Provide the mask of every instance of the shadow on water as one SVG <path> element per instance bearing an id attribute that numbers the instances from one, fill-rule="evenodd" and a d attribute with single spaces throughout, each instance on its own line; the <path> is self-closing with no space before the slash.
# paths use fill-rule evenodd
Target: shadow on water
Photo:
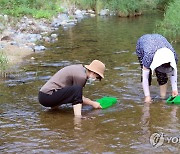
<path id="1" fill-rule="evenodd" d="M 1 138 L 0 143 L 0 149 L 1 153 L 56 153 L 64 152 L 71 153 L 101 153 L 105 152 L 118 153 L 122 153 L 126 152 L 133 153 L 154 153 L 156 152 L 161 153 L 168 152 L 178 153 L 179 149 L 179 144 L 165 142 L 162 146 L 155 148 L 150 144 L 149 139 L 154 132 L 161 132 L 170 137 L 179 137 L 179 119 L 180 117 L 179 106 L 173 106 L 167 105 L 158 98 L 159 91 L 157 87 L 156 79 L 153 78 L 152 95 L 155 99 L 151 105 L 143 103 L 143 93 L 140 81 L 140 68 L 135 53 L 135 47 L 137 39 L 142 35 L 146 33 L 152 33 L 155 27 L 155 22 L 161 19 L 162 15 L 155 13 L 150 15 L 133 18 L 102 17 L 90 18 L 84 19 L 74 27 L 70 27 L 67 29 L 60 28 L 57 32 L 59 35 L 59 41 L 53 44 L 48 44 L 48 50 L 43 53 L 33 55 L 35 59 L 28 62 L 28 64 L 21 67 L 18 71 L 14 73 L 1 85 L 0 96 L 0 134 Z M 94 59 L 101 59 L 106 65 L 105 80 L 92 86 L 87 85 L 84 89 L 84 95 L 94 100 L 104 96 L 113 96 L 118 98 L 118 103 L 112 107 L 105 110 L 95 110 L 88 106 L 83 106 L 83 113 L 88 119 L 74 119 L 73 112 L 71 104 L 61 106 L 56 110 L 50 110 L 39 105 L 37 98 L 38 91 L 43 84 L 56 72 L 62 67 L 77 63 L 88 64 Z M 175 49 L 180 49 L 180 45 L 176 44 Z M 167 93 L 170 95 L 170 88 Z"/>

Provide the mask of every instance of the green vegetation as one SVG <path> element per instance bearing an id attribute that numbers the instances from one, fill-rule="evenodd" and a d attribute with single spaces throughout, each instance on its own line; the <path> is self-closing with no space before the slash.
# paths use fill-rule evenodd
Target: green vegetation
<path id="1" fill-rule="evenodd" d="M 120 16 L 131 16 L 136 15 L 140 13 L 145 9 L 149 9 L 164 8 L 164 7 L 168 0 L 69 0 L 68 3 L 75 4 L 73 5 L 77 6 L 82 9 L 90 9 L 94 10 L 98 13 L 99 13 L 101 9 L 108 9 L 112 11 L 114 11 Z"/>
<path id="2" fill-rule="evenodd" d="M 51 18 L 54 14 L 55 16 L 58 12 L 62 12 L 62 10 L 60 7 L 60 1 L 58 0 L 48 0 L 50 1 L 44 0 L 0 0 L 0 11 L 1 13 L 17 17 L 20 17 L 24 15 L 29 15 L 34 17 L 35 18 Z"/>
<path id="3" fill-rule="evenodd" d="M 81 9 L 91 9 L 96 11 L 96 13 L 99 13 L 101 9 L 108 9 L 112 11 L 114 11 L 120 16 L 132 16 L 142 12 L 145 9 L 149 9 L 161 7 L 161 8 L 165 6 L 170 0 L 49 0 L 51 1 L 43 0 L 0 0 L 0 11 L 1 13 L 18 17 L 25 15 L 29 15 L 34 17 L 35 18 L 51 18 L 54 14 L 55 16 L 58 12 L 62 12 L 63 10 L 60 6 L 61 3 L 67 4 L 69 8 L 73 7 L 71 8 L 77 7 Z"/>
<path id="4" fill-rule="evenodd" d="M 177 39 L 180 35 L 180 16 L 179 12 L 180 8 L 180 1 L 178 0 L 174 0 L 173 2 L 169 3 L 169 4 L 166 11 L 164 15 L 164 17 L 163 21 L 160 21 L 157 25 L 157 27 L 156 32 L 160 33 L 169 38 L 172 40 L 173 40 Z"/>
<path id="5" fill-rule="evenodd" d="M 120 12 L 126 16 L 128 16 L 128 14 L 137 12 L 141 7 L 141 2 L 142 0 L 111 0 L 69 0 L 73 3 L 79 7 L 79 8 L 84 9 L 91 9 L 96 11 L 96 13 L 99 13 L 101 9 L 108 9 L 112 11 L 116 11 L 118 13 Z"/>
<path id="6" fill-rule="evenodd" d="M 8 60 L 6 55 L 2 52 L 0 52 L 0 76 L 4 76 L 5 74 L 5 70 L 7 69 L 8 65 Z"/>
<path id="7" fill-rule="evenodd" d="M 118 15 L 121 16 L 129 16 L 136 15 L 136 13 L 141 12 L 143 6 L 143 2 L 142 4 L 141 0 L 127 0 L 129 1 L 121 0 L 114 0 L 110 1 L 110 2 L 107 7 L 114 11 L 118 11 Z"/>

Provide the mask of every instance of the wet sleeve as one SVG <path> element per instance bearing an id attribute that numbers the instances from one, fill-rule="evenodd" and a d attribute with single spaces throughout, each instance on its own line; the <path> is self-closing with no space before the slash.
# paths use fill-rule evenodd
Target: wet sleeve
<path id="1" fill-rule="evenodd" d="M 150 96 L 149 83 L 149 76 L 150 70 L 146 70 L 142 69 L 142 84 L 145 97 L 146 96 Z"/>
<path id="2" fill-rule="evenodd" d="M 171 84 L 172 88 L 172 91 L 177 91 L 177 73 L 178 72 L 174 71 L 175 72 L 173 76 L 170 77 Z"/>

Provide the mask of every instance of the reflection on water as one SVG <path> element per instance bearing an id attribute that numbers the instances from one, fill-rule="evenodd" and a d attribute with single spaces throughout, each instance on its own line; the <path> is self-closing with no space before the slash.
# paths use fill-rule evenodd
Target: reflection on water
<path id="1" fill-rule="evenodd" d="M 71 153 L 146 153 L 153 153 L 157 152 L 162 153 L 178 153 L 179 149 L 179 144 L 170 144 L 164 143 L 162 147 L 153 148 L 149 141 L 150 136 L 155 132 L 161 132 L 168 136 L 178 136 L 180 128 L 179 121 L 180 115 L 179 106 L 169 105 L 159 99 L 159 90 L 157 86 L 156 79 L 153 78 L 153 85 L 151 89 L 154 100 L 152 104 L 143 104 L 143 93 L 140 81 L 140 69 L 135 52 L 135 45 L 138 38 L 145 33 L 152 33 L 155 26 L 155 21 L 161 19 L 161 15 L 155 14 L 150 16 L 143 16 L 136 18 L 101 17 L 85 19 L 80 22 L 76 26 L 65 29 L 59 29 L 59 41 L 53 44 L 47 44 L 48 50 L 43 53 L 33 55 L 36 59 L 31 61 L 12 74 L 1 84 L 0 95 L 0 153 L 60 153 L 64 152 Z M 113 96 L 118 98 L 118 103 L 110 108 L 103 110 L 96 110 L 89 106 L 83 106 L 83 115 L 87 118 L 79 119 L 73 118 L 72 104 L 63 105 L 54 110 L 40 106 L 37 100 L 38 89 L 56 72 L 61 68 L 68 65 L 80 63 L 87 64 L 94 59 L 101 59 L 106 65 L 105 80 L 92 86 L 87 85 L 84 90 L 84 95 L 94 100 L 104 96 Z M 175 47 L 177 52 L 180 47 L 177 43 Z M 170 95 L 170 87 L 167 94 Z"/>

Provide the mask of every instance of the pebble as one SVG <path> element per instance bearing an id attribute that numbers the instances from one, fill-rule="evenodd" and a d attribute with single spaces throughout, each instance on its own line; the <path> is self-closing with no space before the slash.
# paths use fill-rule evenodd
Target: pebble
<path id="1" fill-rule="evenodd" d="M 36 46 L 34 47 L 34 51 L 41 51 L 46 49 L 44 46 L 40 45 L 41 46 Z"/>

